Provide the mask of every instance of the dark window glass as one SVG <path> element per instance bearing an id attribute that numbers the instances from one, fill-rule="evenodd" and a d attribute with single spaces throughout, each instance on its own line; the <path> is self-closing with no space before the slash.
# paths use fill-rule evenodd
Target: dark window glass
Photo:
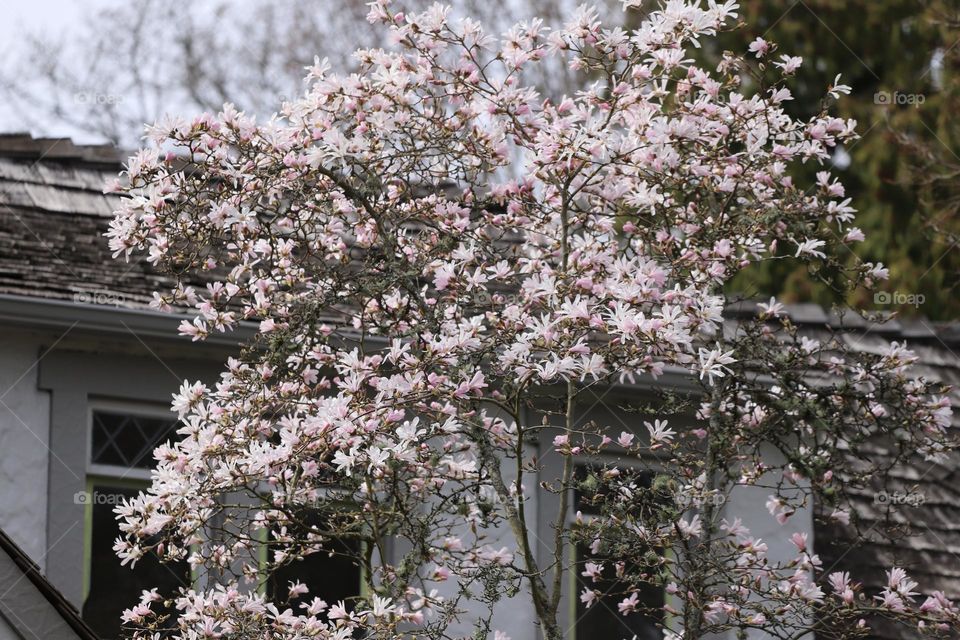
<path id="1" fill-rule="evenodd" d="M 575 499 L 576 510 L 593 515 L 599 515 L 608 496 L 615 491 L 616 484 L 611 484 L 610 480 L 605 479 L 604 474 L 607 468 L 597 465 L 578 465 L 574 471 L 574 480 L 576 484 Z M 652 486 L 655 474 L 650 470 L 620 468 L 617 482 L 621 484 L 633 480 L 638 486 L 648 488 Z M 665 498 L 670 498 L 660 495 L 648 495 L 642 497 L 644 503 L 663 503 Z"/>
<path id="2" fill-rule="evenodd" d="M 663 634 L 656 624 L 662 621 L 662 613 L 652 616 L 637 612 L 624 616 L 618 611 L 618 604 L 630 594 L 625 591 L 625 585 L 616 578 L 614 568 L 609 561 L 604 567 L 603 579 L 593 582 L 590 578 L 580 575 L 586 562 L 597 562 L 603 560 L 602 556 L 592 554 L 587 545 L 576 545 L 577 563 L 577 608 L 576 637 L 581 640 L 589 640 L 593 638 L 601 638 L 613 640 L 624 638 L 628 640 L 635 637 L 639 640 L 661 640 Z M 659 586 L 648 584 L 640 584 L 638 594 L 641 606 L 661 608 L 664 603 L 664 594 Z M 588 609 L 579 598 L 584 588 L 599 590 L 601 594 Z M 636 568 L 627 567 L 628 573 Z"/>
<path id="3" fill-rule="evenodd" d="M 133 468 L 149 469 L 154 466 L 152 452 L 159 444 L 176 437 L 177 420 L 171 419 L 130 415 L 118 413 L 97 411 L 93 414 L 91 463 Z"/>
<path id="4" fill-rule="evenodd" d="M 602 554 L 592 554 L 588 544 L 577 544 L 574 549 L 575 555 L 576 592 L 572 595 L 577 602 L 575 629 L 576 637 L 580 640 L 589 640 L 593 638 L 616 639 L 658 640 L 662 639 L 662 632 L 656 625 L 662 621 L 662 608 L 665 602 L 661 586 L 644 583 L 637 584 L 640 606 L 655 608 L 657 613 L 653 615 L 637 612 L 624 616 L 618 611 L 618 604 L 630 594 L 624 589 L 627 585 L 616 577 L 613 562 L 605 562 L 602 578 L 596 582 L 582 574 L 587 562 L 599 563 L 605 559 Z M 608 489 L 602 479 L 603 468 L 591 466 L 580 466 L 576 470 L 577 489 L 575 499 L 576 509 L 588 515 L 599 515 Z M 601 594 L 589 608 L 579 598 L 585 588 L 598 590 Z M 652 484 L 653 473 L 638 470 L 633 476 L 639 485 L 648 487 Z M 624 568 L 626 576 L 639 574 L 639 567 L 631 565 Z"/>
<path id="5" fill-rule="evenodd" d="M 129 565 L 121 567 L 120 561 L 112 547 L 120 533 L 113 509 L 124 498 L 130 498 L 140 493 L 137 489 L 114 487 L 107 484 L 95 484 L 90 495 L 92 506 L 89 591 L 83 605 L 82 616 L 103 640 L 112 640 L 121 637 L 121 617 L 123 610 L 136 604 L 142 590 L 158 587 L 161 594 L 173 594 L 178 587 L 189 585 L 189 568 L 186 562 L 162 564 L 152 554 L 141 558 L 132 570 Z"/>
<path id="6" fill-rule="evenodd" d="M 331 606 L 342 600 L 347 606 L 347 610 L 352 610 L 355 599 L 360 595 L 361 585 L 361 571 L 354 559 L 358 554 L 360 547 L 359 542 L 352 540 L 330 540 L 324 544 L 324 550 L 310 554 L 302 559 L 293 561 L 275 570 L 269 577 L 267 586 L 269 596 L 276 602 L 287 601 L 290 583 L 298 581 L 306 585 L 309 590 L 308 594 L 300 597 L 300 601 L 307 602 L 318 596 Z M 303 526 L 294 525 L 287 528 L 296 536 L 303 536 L 308 527 L 322 528 L 323 520 L 319 514 L 311 511 L 302 517 Z"/>

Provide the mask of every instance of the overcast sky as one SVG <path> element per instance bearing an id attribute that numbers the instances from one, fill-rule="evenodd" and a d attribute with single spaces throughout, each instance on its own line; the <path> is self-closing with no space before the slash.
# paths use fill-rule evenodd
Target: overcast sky
<path id="1" fill-rule="evenodd" d="M 103 12 L 128 7 L 129 0 L 0 0 L 0 79 L 13 78 L 15 94 L 24 95 L 23 86 L 37 90 L 28 80 L 36 75 L 36 70 L 23 64 L 24 54 L 31 55 L 27 36 L 39 35 L 44 43 L 59 43 L 66 52 L 84 51 L 86 44 L 81 40 L 87 32 L 92 16 L 95 26 Z M 0 97 L 0 132 L 28 132 L 37 137 L 67 137 L 80 144 L 101 144 L 109 141 L 101 135 L 93 132 L 93 127 L 85 128 L 68 124 L 45 109 L 23 114 L 24 105 L 34 104 L 29 100 L 9 102 Z M 262 3 L 267 4 L 278 0 L 230 0 L 222 4 L 213 0 L 154 0 L 159 4 L 165 3 L 177 13 L 210 18 L 209 12 L 226 5 L 231 12 Z M 175 89 L 163 97 L 170 103 L 159 105 L 157 114 L 146 114 L 147 119 L 159 118 L 163 112 L 188 113 L 196 109 L 195 103 L 180 104 Z M 314 0 L 318 7 L 330 10 L 347 3 L 366 4 L 367 0 Z M 68 56 L 71 72 L 82 81 L 86 60 Z M 99 93 L 114 95 L 109 86 L 95 89 Z M 494 2 L 509 2 L 526 0 L 490 0 Z M 27 59 L 27 63 L 39 62 L 43 60 Z M 414 0 L 426 4 L 434 0 Z M 361 43 L 348 43 L 351 49 Z M 109 51 L 104 57 L 117 57 Z M 303 64 L 309 63 L 312 58 L 306 57 Z M 55 100 L 43 106 L 51 107 Z"/>
<path id="2" fill-rule="evenodd" d="M 122 75 L 130 64 L 127 53 L 105 36 L 100 26 L 109 26 L 109 11 L 140 6 L 127 0 L 0 0 L 0 88 L 0 132 L 29 132 L 36 136 L 68 137 L 79 143 L 105 143 L 110 135 L 127 145 L 142 131 L 134 122 L 153 121 L 166 113 L 190 114 L 201 108 L 182 83 L 166 82 L 183 70 L 177 67 L 159 69 L 164 61 L 180 64 L 180 58 L 156 52 L 169 44 L 162 38 L 149 41 L 158 46 L 147 54 L 157 65 L 148 69 L 149 89 L 135 94 L 133 79 Z M 228 19 L 246 15 L 245 8 L 285 6 L 278 0 L 156 0 L 152 8 L 167 8 L 181 17 L 201 18 L 193 21 L 224 35 L 225 51 L 246 49 L 255 61 L 260 53 L 247 46 L 241 21 Z M 212 75 L 221 71 L 240 79 L 230 84 L 228 99 L 267 118 L 279 106 L 280 97 L 299 90 L 301 67 L 296 67 L 297 77 L 291 75 L 290 66 L 269 77 L 273 91 L 257 91 L 258 84 L 235 70 L 237 55 L 218 57 L 220 50 L 204 58 L 214 60 Z M 311 41 L 308 35 L 286 44 L 287 61 L 309 64 L 314 53 L 322 55 L 328 49 L 332 57 L 375 42 L 349 41 L 333 37 Z M 330 18 L 338 10 L 347 17 L 353 14 L 344 8 L 363 8 L 367 0 L 312 0 L 323 25 L 340 24 Z M 528 0 L 487 0 L 487 20 L 498 14 L 527 15 Z M 580 0 L 543 0 L 542 6 L 563 14 Z M 41 35 L 41 52 L 49 44 L 61 44 L 37 56 L 28 43 L 29 35 Z M 115 109 L 97 109 L 97 104 L 91 104 L 90 96 L 117 100 Z M 620 0 L 602 0 L 597 4 L 609 6 L 619 16 Z M 104 37 L 92 44 L 81 39 L 92 33 Z M 412 0 L 411 5 L 427 6 L 433 0 Z M 76 126 L 65 124 L 63 120 L 84 121 Z M 91 52 L 91 44 L 107 45 Z M 180 20 L 167 25 L 179 30 Z M 319 48 L 308 52 L 298 45 Z M 318 35 L 332 33 L 319 27 Z M 222 8 L 224 13 L 208 13 Z M 292 87 L 282 84 L 290 80 Z"/>
<path id="3" fill-rule="evenodd" d="M 0 0 L 2 7 L 0 11 L 0 54 L 7 60 L 22 42 L 22 34 L 42 30 L 55 34 L 62 39 L 72 36 L 69 27 L 87 14 L 112 4 L 120 4 L 124 0 Z M 0 131 L 6 132 L 26 130 L 26 126 L 6 105 L 0 102 Z M 82 132 L 65 127 L 36 133 L 46 135 L 62 135 L 71 136 L 81 141 L 95 141 Z"/>
<path id="4" fill-rule="evenodd" d="M 82 13 L 109 4 L 104 0 L 4 0 L 2 14 L 0 18 L 0 42 L 4 43 L 5 48 L 10 45 L 15 45 L 19 34 L 23 33 L 23 28 L 49 27 L 52 31 L 56 31 L 76 20 Z"/>

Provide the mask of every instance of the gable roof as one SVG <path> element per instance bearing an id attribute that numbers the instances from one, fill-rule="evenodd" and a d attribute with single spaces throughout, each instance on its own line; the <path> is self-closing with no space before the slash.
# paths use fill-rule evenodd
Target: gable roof
<path id="1" fill-rule="evenodd" d="M 0 617 L 23 638 L 42 638 L 46 640 L 98 640 L 97 634 L 80 618 L 78 613 L 64 597 L 42 574 L 39 567 L 0 529 Z"/>

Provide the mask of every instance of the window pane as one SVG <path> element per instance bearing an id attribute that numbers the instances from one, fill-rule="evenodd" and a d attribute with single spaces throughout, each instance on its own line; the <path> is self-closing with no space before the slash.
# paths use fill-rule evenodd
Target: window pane
<path id="1" fill-rule="evenodd" d="M 140 559 L 132 571 L 128 565 L 121 567 L 119 559 L 112 548 L 115 539 L 121 534 L 112 509 L 125 497 L 129 498 L 138 494 L 138 489 L 113 487 L 105 484 L 97 484 L 93 488 L 91 495 L 92 508 L 89 592 L 83 606 L 82 616 L 102 639 L 111 640 L 120 637 L 122 611 L 137 603 L 141 590 L 158 587 L 161 593 L 168 594 L 189 583 L 189 569 L 187 563 L 162 564 L 154 557 L 149 555 Z"/>
<path id="2" fill-rule="evenodd" d="M 602 554 L 592 554 L 588 544 L 578 544 L 575 548 L 575 571 L 577 588 L 572 596 L 577 600 L 575 632 L 579 640 L 601 638 L 614 640 L 635 637 L 639 640 L 660 640 L 663 634 L 656 626 L 662 619 L 662 608 L 665 602 L 663 589 L 659 586 L 643 583 L 637 584 L 640 606 L 656 609 L 656 614 L 633 613 L 627 616 L 620 615 L 618 604 L 630 594 L 625 590 L 626 584 L 616 578 L 614 566 L 609 562 L 605 563 L 602 578 L 595 582 L 582 574 L 587 562 L 600 563 L 605 559 Z M 610 490 L 603 480 L 603 468 L 595 465 L 583 465 L 576 468 L 575 475 L 578 488 L 575 495 L 575 508 L 587 515 L 600 515 Z M 633 470 L 621 469 L 621 481 L 629 474 L 639 486 L 651 487 L 654 474 L 647 470 Z M 589 608 L 579 598 L 585 588 L 598 590 L 601 594 Z M 625 567 L 626 576 L 639 573 L 636 566 Z"/>
<path id="3" fill-rule="evenodd" d="M 148 469 L 153 467 L 153 451 L 159 444 L 176 436 L 177 421 L 173 419 L 129 415 L 118 413 L 98 411 L 93 413 L 91 463 L 133 468 Z"/>
<path id="4" fill-rule="evenodd" d="M 633 613 L 627 616 L 620 615 L 617 604 L 630 594 L 624 591 L 625 585 L 616 579 L 613 568 L 608 562 L 604 569 L 604 578 L 595 582 L 581 575 L 585 562 L 603 560 L 602 556 L 592 555 L 587 545 L 577 545 L 577 589 L 574 595 L 577 599 L 577 610 L 576 637 L 580 640 L 589 640 L 593 638 L 602 638 L 612 640 L 635 637 L 639 640 L 661 640 L 663 635 L 656 625 L 662 618 L 662 612 L 655 616 L 651 616 L 640 613 Z M 664 603 L 664 593 L 658 585 L 640 584 L 638 593 L 641 606 L 661 608 Z M 589 608 L 578 598 L 584 588 L 599 590 L 602 594 Z"/>
<path id="5" fill-rule="evenodd" d="M 270 575 L 268 582 L 268 593 L 274 602 L 281 602 L 287 599 L 290 582 L 300 581 L 309 588 L 307 596 L 301 596 L 302 600 L 309 602 L 314 597 L 319 597 L 331 606 L 342 600 L 347 604 L 347 610 L 353 610 L 353 599 L 360 595 L 361 579 L 360 567 L 351 559 L 356 556 L 360 547 L 357 541 L 332 540 L 325 544 L 325 551 L 317 552 L 279 568 Z M 322 516 L 315 512 L 310 512 L 303 519 L 304 525 L 324 529 Z M 290 526 L 289 529 L 294 536 L 304 537 L 305 527 Z"/>

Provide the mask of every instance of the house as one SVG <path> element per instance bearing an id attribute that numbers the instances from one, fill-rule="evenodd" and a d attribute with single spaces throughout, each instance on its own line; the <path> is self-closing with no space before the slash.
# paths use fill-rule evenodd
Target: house
<path id="1" fill-rule="evenodd" d="M 184 379 L 213 381 L 251 327 L 194 344 L 176 334 L 180 318 L 149 309 L 152 292 L 171 283 L 142 260 L 113 260 L 103 235 L 117 200 L 102 193 L 103 185 L 121 169 L 119 153 L 107 147 L 79 147 L 66 140 L 0 135 L 0 386 L 0 526 L 13 542 L 0 544 L 11 558 L 20 557 L 20 570 L 81 638 L 85 628 L 65 603 L 70 603 L 101 638 L 117 637 L 120 611 L 134 602 L 141 589 L 158 585 L 168 590 L 193 580 L 186 568 L 142 561 L 134 571 L 121 566 L 111 550 L 117 533 L 112 506 L 148 484 L 152 447 L 171 436 L 176 423 L 168 408 L 171 396 Z M 960 483 L 955 466 L 917 465 L 893 479 L 908 497 L 859 495 L 858 511 L 870 542 L 857 550 L 851 547 L 852 529 L 822 523 L 815 508 L 791 518 L 790 531 L 806 532 L 831 570 L 853 569 L 875 587 L 885 580 L 881 567 L 895 564 L 908 568 L 921 584 L 960 598 Z M 857 349 L 874 350 L 889 340 L 907 340 L 922 358 L 921 375 L 958 385 L 960 378 L 960 328 L 919 322 L 844 326 L 844 339 Z M 358 592 L 358 570 L 317 554 L 304 561 L 297 572 L 327 599 L 335 600 Z M 723 506 L 742 518 L 770 544 L 771 555 L 787 557 L 790 542 L 765 511 L 763 490 L 743 489 Z M 580 640 L 618 633 L 654 638 L 653 626 L 625 630 L 620 619 L 605 606 L 589 612 L 578 611 L 570 597 L 566 625 Z M 529 608 L 507 601 L 498 612 L 498 626 L 515 640 L 533 640 L 537 634 Z M 815 305 L 790 306 L 792 320 L 813 336 L 838 322 Z M 532 534 L 547 541 L 555 495 L 534 496 L 539 517 L 531 524 Z M 890 539 L 878 524 L 881 513 L 891 508 L 894 521 L 915 525 L 918 536 Z M 32 618 L 44 615 L 39 608 L 24 608 L 20 617 Z M 884 626 L 887 637 L 907 637 L 907 631 Z M 549 475 L 551 444 L 541 443 Z"/>

